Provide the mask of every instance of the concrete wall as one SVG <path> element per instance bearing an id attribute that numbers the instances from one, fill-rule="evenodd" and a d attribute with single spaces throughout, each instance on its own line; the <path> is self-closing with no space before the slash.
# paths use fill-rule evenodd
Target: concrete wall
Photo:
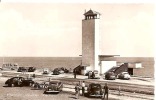
<path id="1" fill-rule="evenodd" d="M 127 62 L 131 63 L 135 63 L 138 62 L 142 63 L 142 67 L 145 67 L 143 68 L 133 69 L 133 75 L 137 76 L 150 77 L 154 77 L 154 57 L 110 57 L 104 58 L 106 57 L 101 57 L 100 60 L 105 61 L 117 61 L 117 63 L 129 63 Z"/>
<path id="2" fill-rule="evenodd" d="M 99 19 L 89 19 L 87 20 L 82 20 L 82 64 L 84 65 L 88 65 L 90 66 L 90 70 L 92 70 L 96 69 L 95 66 L 99 66 L 98 65 L 98 53 L 99 47 L 98 49 L 99 45 L 98 46 L 99 42 L 98 40 L 100 39 L 97 39 L 99 34 Z M 95 49 L 97 49 L 96 51 L 95 53 Z M 96 37 L 96 42 L 95 40 Z M 95 64 L 96 62 L 96 65 Z"/>

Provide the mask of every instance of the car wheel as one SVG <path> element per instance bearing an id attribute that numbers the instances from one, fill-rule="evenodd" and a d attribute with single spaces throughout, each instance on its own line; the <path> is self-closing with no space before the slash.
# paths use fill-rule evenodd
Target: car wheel
<path id="1" fill-rule="evenodd" d="M 10 87 L 10 84 L 6 84 L 7 87 Z"/>
<path id="2" fill-rule="evenodd" d="M 11 86 L 12 87 L 16 86 L 12 83 Z"/>
<path id="3" fill-rule="evenodd" d="M 32 86 L 32 83 L 29 83 L 29 86 Z"/>

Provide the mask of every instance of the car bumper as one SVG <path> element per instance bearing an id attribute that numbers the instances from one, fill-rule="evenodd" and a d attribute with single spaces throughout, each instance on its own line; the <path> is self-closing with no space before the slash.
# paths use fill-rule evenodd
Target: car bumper
<path id="1" fill-rule="evenodd" d="M 117 78 L 113 77 L 109 77 L 111 78 L 108 78 L 108 80 L 115 80 Z"/>
<path id="2" fill-rule="evenodd" d="M 48 93 L 59 93 L 61 91 L 49 90 L 44 92 Z"/>
<path id="3" fill-rule="evenodd" d="M 98 94 L 94 95 L 96 94 L 91 94 L 88 96 L 93 97 L 101 97 L 103 95 Z"/>

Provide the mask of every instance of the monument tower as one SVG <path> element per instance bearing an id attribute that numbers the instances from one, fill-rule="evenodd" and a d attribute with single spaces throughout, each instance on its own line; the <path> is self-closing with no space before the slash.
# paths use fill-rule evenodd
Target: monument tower
<path id="1" fill-rule="evenodd" d="M 98 62 L 99 48 L 99 27 L 100 13 L 92 10 L 90 9 L 89 11 L 84 13 L 85 18 L 82 21 L 82 65 L 86 65 L 91 67 L 88 68 L 91 70 L 99 70 L 99 65 L 98 67 L 99 60 Z"/>

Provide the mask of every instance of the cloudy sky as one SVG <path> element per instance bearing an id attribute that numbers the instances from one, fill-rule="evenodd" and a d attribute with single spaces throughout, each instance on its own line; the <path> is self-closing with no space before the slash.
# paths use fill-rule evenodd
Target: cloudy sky
<path id="1" fill-rule="evenodd" d="M 73 4 L 57 3 L 58 4 L 50 3 L 1 3 L 0 6 L 0 56 L 48 56 L 52 57 L 56 56 L 64 56 L 69 57 L 78 56 L 82 54 L 82 20 L 85 17 L 83 16 L 85 9 L 88 10 L 92 9 L 101 13 L 100 24 L 100 43 L 101 55 L 118 55 L 128 57 L 153 57 L 154 55 L 154 9 L 154 4 L 108 4 L 100 3 L 94 4 L 96 3 L 89 4 L 77 3 Z"/>

